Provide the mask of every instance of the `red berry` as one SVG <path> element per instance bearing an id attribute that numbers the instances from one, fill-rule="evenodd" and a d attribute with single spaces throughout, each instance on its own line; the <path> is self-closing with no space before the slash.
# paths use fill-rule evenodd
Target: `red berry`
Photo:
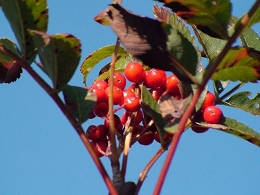
<path id="1" fill-rule="evenodd" d="M 107 114 L 109 109 L 108 107 L 108 103 L 104 102 L 102 102 L 97 104 L 96 104 L 93 110 L 93 112 L 95 115 L 96 116 L 101 117 L 105 117 Z"/>
<path id="2" fill-rule="evenodd" d="M 105 89 L 104 89 L 100 87 L 97 87 L 96 85 L 96 87 L 92 89 L 92 92 L 96 94 L 97 100 L 98 103 L 102 102 L 106 102 L 108 101 L 108 97 L 106 93 L 105 94 Z"/>
<path id="3" fill-rule="evenodd" d="M 133 126 L 135 126 L 139 124 L 143 119 L 143 115 L 141 110 L 139 109 L 136 114 L 136 117 L 134 118 L 134 122 Z M 122 115 L 121 120 L 122 124 L 126 124 L 127 121 L 131 119 L 132 112 L 129 112 L 125 111 Z"/>
<path id="4" fill-rule="evenodd" d="M 124 76 L 122 75 L 124 74 L 119 73 L 115 73 L 113 77 L 114 82 L 114 86 L 116 86 L 123 90 L 125 88 L 126 84 L 126 80 Z M 108 84 L 110 84 L 110 79 L 109 77 Z"/>
<path id="5" fill-rule="evenodd" d="M 215 104 L 216 99 L 213 93 L 212 93 L 208 91 L 205 97 L 203 104 L 201 106 L 202 111 L 203 110 L 210 106 L 214 106 Z"/>
<path id="6" fill-rule="evenodd" d="M 118 88 L 120 87 L 114 86 L 113 87 L 113 91 L 112 95 L 113 97 L 113 101 L 114 105 L 118 105 L 118 104 L 122 103 L 123 99 L 123 93 L 122 89 Z M 107 95 L 108 96 L 109 96 L 109 92 L 110 90 L 108 86 L 105 91 L 105 92 Z"/>
<path id="7" fill-rule="evenodd" d="M 127 79 L 131 82 L 135 83 L 139 83 L 143 82 L 144 76 L 145 76 L 145 72 L 143 66 L 140 64 L 136 62 L 130 62 L 126 67 L 124 70 L 124 73 Z"/>
<path id="8" fill-rule="evenodd" d="M 166 89 L 167 93 L 178 92 L 179 92 L 178 82 L 178 78 L 173 74 L 172 74 L 168 76 L 166 82 Z"/>
<path id="9" fill-rule="evenodd" d="M 153 135 L 155 140 L 159 143 L 161 143 L 161 142 L 158 131 L 156 129 L 154 132 L 153 130 Z M 172 137 L 172 134 L 166 133 L 165 134 L 163 138 L 166 142 L 167 141 Z"/>
<path id="10" fill-rule="evenodd" d="M 136 96 L 135 92 L 130 89 L 125 90 L 123 91 L 123 95 L 124 97 L 129 96 Z"/>
<path id="11" fill-rule="evenodd" d="M 145 127 L 141 125 L 137 125 L 133 127 L 132 134 L 135 135 L 136 135 L 144 131 L 145 131 Z"/>
<path id="12" fill-rule="evenodd" d="M 106 136 L 106 134 L 107 136 L 109 132 L 109 128 L 108 128 L 104 125 L 100 124 L 102 125 L 98 125 L 97 127 L 100 133 L 100 140 L 103 140 Z"/>
<path id="13" fill-rule="evenodd" d="M 149 91 L 154 99 L 158 101 L 162 94 L 163 94 L 164 90 L 162 88 L 158 87 L 159 88 L 151 88 Z"/>
<path id="14" fill-rule="evenodd" d="M 122 129 L 123 131 L 123 126 L 121 120 L 118 115 L 114 114 L 114 120 L 115 128 L 117 131 L 118 132 L 121 134 L 123 133 Z M 109 117 L 108 119 L 107 117 L 104 122 L 104 126 L 109 129 L 110 121 Z"/>
<path id="15" fill-rule="evenodd" d="M 149 145 L 154 141 L 154 137 L 152 132 L 150 131 L 147 132 L 138 140 L 139 144 L 144 145 Z"/>
<path id="16" fill-rule="evenodd" d="M 157 69 L 151 69 L 150 71 L 146 72 L 144 81 L 144 85 L 149 88 L 154 88 L 161 87 L 165 89 L 166 85 L 166 79 L 167 77 L 165 71 Z"/>
<path id="17" fill-rule="evenodd" d="M 210 129 L 206 127 L 192 126 L 191 128 L 194 132 L 199 133 L 203 133 L 209 130 Z"/>
<path id="18" fill-rule="evenodd" d="M 92 141 L 91 144 L 94 149 L 94 150 L 96 154 L 99 158 L 105 155 L 102 153 L 106 153 L 107 146 L 106 142 L 99 140 L 101 141 Z"/>
<path id="19" fill-rule="evenodd" d="M 221 109 L 215 106 L 210 106 L 206 108 L 203 112 L 203 118 L 205 122 L 213 124 L 217 124 L 221 122 L 223 115 L 223 113 Z"/>
<path id="20" fill-rule="evenodd" d="M 100 139 L 100 132 L 97 126 L 93 125 L 90 125 L 86 131 L 86 135 L 88 138 L 88 139 L 92 140 L 96 140 Z"/>
<path id="21" fill-rule="evenodd" d="M 106 89 L 108 86 L 107 82 L 103 80 L 98 80 L 94 82 L 91 87 L 93 89 L 97 87 L 99 88 Z"/>
<path id="22" fill-rule="evenodd" d="M 136 96 L 128 96 L 124 97 L 123 106 L 123 107 L 126 111 L 133 112 L 134 112 L 140 109 L 140 98 L 135 95 Z"/>

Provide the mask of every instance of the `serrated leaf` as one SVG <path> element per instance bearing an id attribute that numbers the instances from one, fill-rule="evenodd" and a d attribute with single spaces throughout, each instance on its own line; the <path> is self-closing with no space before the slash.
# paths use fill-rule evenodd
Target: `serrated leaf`
<path id="1" fill-rule="evenodd" d="M 243 31 L 247 30 L 249 28 L 255 24 L 260 22 L 260 7 L 258 4 L 258 9 L 255 11 L 253 15 L 249 16 L 248 13 L 247 13 L 238 20 L 235 25 L 235 29 L 237 29 L 241 24 L 243 27 Z M 248 20 L 246 24 L 242 23 L 243 18 L 248 18 Z"/>
<path id="2" fill-rule="evenodd" d="M 163 28 L 166 24 L 153 19 L 136 15 L 129 12 L 119 5 L 117 4 L 113 4 L 105 11 L 107 12 L 102 12 L 102 16 L 106 18 L 109 22 L 110 26 L 120 39 L 120 40 L 125 47 L 127 51 L 137 59 L 141 61 L 146 65 L 152 68 L 156 68 L 161 69 L 167 71 L 172 71 L 181 80 L 191 83 L 190 79 L 180 69 L 176 64 L 176 62 L 171 57 L 168 51 L 167 44 L 168 38 Z M 178 39 L 172 36 L 172 40 L 177 39 L 179 44 L 186 43 L 185 39 L 181 39 L 182 36 L 180 32 L 175 34 L 178 35 Z M 177 54 L 178 59 L 175 60 L 183 59 L 183 51 L 182 45 L 177 45 L 180 50 Z M 192 66 L 190 63 L 189 70 L 194 67 L 190 68 Z M 174 51 L 173 47 L 169 48 Z M 193 56 L 193 52 L 191 55 Z"/>
<path id="3" fill-rule="evenodd" d="M 159 105 L 156 100 L 152 97 L 149 91 L 143 86 L 141 89 L 142 97 L 142 102 L 141 106 L 144 112 L 153 119 L 158 131 L 162 145 L 164 142 L 164 141 L 163 137 L 165 133 L 164 127 L 166 126 L 166 123 L 162 117 Z"/>
<path id="4" fill-rule="evenodd" d="M 239 122 L 233 119 L 226 117 L 224 117 L 223 120 L 224 121 L 220 124 L 208 124 L 204 123 L 200 124 L 201 126 L 215 129 L 223 131 L 230 134 L 234 135 L 252 143 L 253 144 L 257 146 L 260 146 L 260 134 L 242 123 Z"/>
<path id="5" fill-rule="evenodd" d="M 93 68 L 101 61 L 108 57 L 109 57 L 113 54 L 115 47 L 114 45 L 110 45 L 103 47 L 95 51 L 88 56 L 84 61 L 81 66 L 80 70 L 83 75 L 83 80 L 84 84 L 86 84 L 86 80 L 88 75 Z M 119 47 L 118 54 L 120 56 L 125 57 L 127 56 L 127 52 L 125 51 L 123 47 Z"/>
<path id="6" fill-rule="evenodd" d="M 195 107 L 196 111 L 198 111 L 203 103 L 205 99 L 208 89 L 208 85 L 206 85 L 201 93 L 201 94 L 197 102 Z M 205 70 L 204 66 L 201 64 L 199 64 L 197 68 L 196 77 L 196 79 L 200 84 L 203 79 L 203 77 Z M 194 95 L 198 89 L 198 86 L 194 84 L 192 85 L 191 85 L 193 93 Z"/>
<path id="7" fill-rule="evenodd" d="M 257 81 L 260 77 L 260 52 L 251 48 L 241 47 L 236 47 L 231 49 L 230 49 L 224 58 L 218 66 L 215 71 L 211 78 L 213 80 L 221 80 L 228 81 L 226 80 L 236 81 L 238 80 L 242 82 L 253 82 Z"/>
<path id="8" fill-rule="evenodd" d="M 92 112 L 94 107 L 96 103 L 96 96 L 93 94 L 89 93 L 89 91 L 83 88 L 75 86 L 66 85 L 63 89 L 62 91 L 63 91 L 64 98 L 66 105 L 68 108 L 72 113 L 79 121 L 81 123 L 86 122 Z"/>
<path id="9" fill-rule="evenodd" d="M 214 59 L 214 58 L 218 56 L 224 47 L 226 45 L 227 41 L 215 38 L 212 37 L 206 34 L 201 31 L 200 31 L 195 28 L 194 27 L 195 34 L 198 39 L 198 40 L 203 48 L 207 57 L 210 61 Z"/>
<path id="10" fill-rule="evenodd" d="M 231 3 L 227 0 L 217 0 L 213 1 L 205 0 L 188 0 L 190 1 L 184 0 L 157 0 L 160 2 L 164 2 L 165 6 L 170 8 L 180 17 L 185 20 L 192 25 L 196 25 L 198 29 L 209 35 L 213 37 L 224 39 L 228 39 L 228 35 L 227 30 L 228 24 L 231 14 Z"/>
<path id="11" fill-rule="evenodd" d="M 167 45 L 167 49 L 171 56 L 175 59 L 187 70 L 193 75 L 195 75 L 196 70 L 198 62 L 198 55 L 192 43 L 186 38 L 176 29 L 168 26 L 169 27 L 164 28 L 166 33 L 168 37 Z M 186 57 L 189 56 L 188 58 Z"/>
<path id="12" fill-rule="evenodd" d="M 4 53 L 3 54 L 0 50 L 0 83 L 10 83 L 16 81 L 19 77 L 20 79 L 20 74 L 22 73 L 22 69 L 20 65 L 14 60 L 10 57 Z M 0 38 L 0 45 L 14 54 L 19 57 L 21 57 L 21 55 L 15 43 L 10 40 L 6 38 L 2 38 L 1 40 Z"/>
<path id="13" fill-rule="evenodd" d="M 53 83 L 54 90 L 59 90 L 69 82 L 75 71 L 79 62 L 81 54 L 81 44 L 79 40 L 72 35 L 68 34 L 63 34 L 49 35 L 45 33 L 38 31 L 30 30 L 33 37 L 33 40 L 37 48 L 40 59 L 48 75 L 51 79 Z"/>
<path id="14" fill-rule="evenodd" d="M 33 43 L 32 38 L 27 29 L 39 30 L 40 31 L 46 32 L 47 28 L 48 18 L 48 13 L 47 4 L 46 0 L 8 0 L 6 1 L 2 1 L 2 8 L 13 30 L 19 44 L 21 52 L 26 58 L 30 62 L 32 62 L 36 55 L 35 51 L 35 47 Z"/>
<path id="15" fill-rule="evenodd" d="M 251 92 L 247 91 L 243 91 L 245 92 L 240 92 L 236 94 L 235 94 L 230 97 L 225 101 L 223 102 L 226 104 L 233 107 L 238 108 L 245 111 L 250 113 L 254 115 L 260 116 L 260 95 L 258 92 L 253 98 L 249 98 L 249 97 L 251 94 Z"/>
<path id="16" fill-rule="evenodd" d="M 253 48 L 259 51 L 260 51 L 260 38 L 258 34 L 252 29 L 250 28 L 246 28 L 239 36 L 239 38 L 243 46 Z M 232 16 L 230 24 L 231 26 L 230 31 L 233 32 L 235 31 L 235 22 L 239 21 L 237 20 L 239 19 L 234 16 Z"/>

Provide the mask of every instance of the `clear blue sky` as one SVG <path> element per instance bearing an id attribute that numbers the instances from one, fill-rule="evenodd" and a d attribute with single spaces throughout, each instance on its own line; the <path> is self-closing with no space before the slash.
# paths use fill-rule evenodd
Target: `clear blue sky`
<path id="1" fill-rule="evenodd" d="M 64 195 L 81 194 L 101 195 L 108 194 L 102 179 L 75 131 L 51 99 L 25 71 L 16 83 L 0 85 L 0 117 L 1 121 L 0 130 L 0 195 L 53 195 L 60 194 Z M 163 195 L 175 194 L 186 195 L 196 194 L 205 195 L 233 194 L 238 195 L 248 194 L 253 195 L 258 195 L 260 190 L 260 148 L 243 140 L 222 132 L 211 130 L 204 134 L 196 134 L 191 131 L 187 131 L 183 135 L 162 191 Z M 99 25 L 93 21 L 93 17 L 106 8 L 111 1 L 105 0 L 94 1 L 82 0 L 76 1 L 72 0 L 57 0 L 48 2 L 49 12 L 49 22 L 48 33 L 52 34 L 64 32 L 73 34 L 82 41 L 82 55 L 81 62 L 93 51 L 103 46 L 115 43 L 116 37 L 110 28 Z M 136 144 L 131 149 L 126 177 L 127 181 L 137 181 L 140 172 L 160 146 L 155 142 L 147 147 Z M 156 1 L 125 0 L 122 5 L 130 10 L 141 15 L 152 17 L 152 6 Z M 245 123 L 259 132 L 259 118 L 234 109 L 223 109 L 225 115 Z M 151 194 L 153 190 L 166 154 L 164 154 L 151 170 L 140 192 L 143 195 Z M 238 17 L 245 13 L 253 3 L 253 0 L 234 0 L 233 14 Z M 15 41 L 13 34 L 1 10 L 0 11 L 0 37 L 8 37 Z M 81 73 L 78 68 L 70 83 L 72 85 L 83 86 Z M 255 93 L 260 91 L 259 84 L 251 84 L 241 90 L 251 90 Z M 101 124 L 101 120 L 92 120 L 83 124 L 85 129 L 91 124 Z M 110 164 L 108 159 L 101 159 L 110 174 Z M 49 82 L 49 79 L 34 66 L 37 71 Z M 259 34 L 260 25 L 254 28 Z M 92 79 L 97 75 L 93 74 Z"/>

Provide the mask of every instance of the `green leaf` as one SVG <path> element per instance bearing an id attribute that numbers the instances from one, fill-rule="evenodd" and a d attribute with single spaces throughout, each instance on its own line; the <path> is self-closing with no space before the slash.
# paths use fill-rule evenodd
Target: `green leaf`
<path id="1" fill-rule="evenodd" d="M 54 89 L 60 90 L 64 86 L 69 82 L 75 71 L 79 62 L 81 54 L 81 44 L 79 40 L 72 35 L 68 34 L 63 34 L 49 35 L 42 32 L 31 30 L 31 34 L 33 37 L 34 42 L 36 46 L 42 63 L 48 75 L 53 82 Z"/>
<path id="2" fill-rule="evenodd" d="M 165 6 L 170 8 L 180 17 L 185 20 L 192 25 L 196 25 L 198 29 L 209 35 L 213 37 L 224 39 L 228 39 L 228 35 L 227 30 L 228 24 L 231 14 L 231 4 L 229 0 L 217 0 L 213 1 L 209 0 L 188 0 L 190 1 L 184 0 L 157 0 L 160 2 L 164 2 Z"/>
<path id="3" fill-rule="evenodd" d="M 260 22 L 260 7 L 258 4 L 258 8 L 251 17 L 250 15 L 249 17 L 248 13 L 247 13 L 238 20 L 235 25 L 235 29 L 237 29 L 241 24 L 243 27 L 243 31 L 247 30 L 249 28 L 255 24 Z M 249 18 L 249 19 L 246 24 L 242 24 L 243 17 L 244 18 Z"/>
<path id="4" fill-rule="evenodd" d="M 41 31 L 46 32 L 47 28 L 48 18 L 48 12 L 46 0 L 8 0 L 6 1 L 2 1 L 2 8 L 13 30 L 18 42 L 23 55 L 27 58 L 29 62 L 32 62 L 36 55 L 35 51 L 35 47 L 33 43 L 32 38 L 29 33 L 28 29 L 38 30 Z"/>
<path id="5" fill-rule="evenodd" d="M 115 48 L 115 45 L 108 45 L 110 46 L 106 46 L 99 49 L 90 54 L 84 61 L 81 66 L 80 70 L 83 75 L 83 80 L 84 84 L 86 84 L 86 80 L 88 75 L 93 68 L 101 61 L 110 56 L 112 56 L 113 53 Z M 127 56 L 127 52 L 125 51 L 123 47 L 119 47 L 118 54 L 118 55 L 122 57 L 126 57 Z"/>
<path id="6" fill-rule="evenodd" d="M 251 48 L 241 47 L 237 47 L 230 49 L 224 58 L 218 66 L 211 78 L 213 80 L 221 80 L 225 81 L 227 80 L 236 81 L 238 80 L 242 82 L 254 82 L 260 78 L 260 70 L 259 72 L 260 66 L 259 67 L 260 61 L 260 52 Z"/>
<path id="7" fill-rule="evenodd" d="M 250 113 L 254 115 L 260 116 L 260 95 L 258 92 L 253 98 L 249 98 L 249 97 L 251 94 L 251 92 L 247 91 L 243 91 L 245 92 L 240 92 L 236 94 L 233 95 L 227 99 L 224 103 L 232 107 L 238 108 L 245 111 Z"/>
<path id="8" fill-rule="evenodd" d="M 212 37 L 206 34 L 201 31 L 200 31 L 195 28 L 194 29 L 196 37 L 197 35 L 198 40 L 203 48 L 203 49 L 205 52 L 207 57 L 210 61 L 214 59 L 214 58 L 218 56 L 224 47 L 226 45 L 227 41 L 215 38 Z"/>
<path id="9" fill-rule="evenodd" d="M 171 27 L 168 25 L 164 27 L 165 31 L 168 36 L 167 49 L 171 56 L 175 59 L 187 70 L 193 75 L 195 75 L 196 70 L 198 62 L 198 55 L 192 43 L 186 38 L 175 28 Z"/>
<path id="10" fill-rule="evenodd" d="M 240 34 L 239 38 L 243 46 L 253 48 L 259 51 L 260 51 L 260 38 L 256 32 L 252 29 L 251 28 L 247 28 Z M 233 32 L 234 32 L 235 24 L 238 20 L 239 19 L 234 16 L 232 16 L 232 19 L 230 23 L 231 26 L 230 31 Z"/>
<path id="11" fill-rule="evenodd" d="M 226 117 L 224 117 L 223 122 L 220 124 L 206 124 L 204 123 L 200 124 L 201 126 L 215 129 L 223 131 L 230 134 L 234 135 L 243 139 L 257 146 L 260 146 L 260 134 L 242 123 L 239 122 L 233 119 Z"/>
<path id="12" fill-rule="evenodd" d="M 67 85 L 63 88 L 62 92 L 63 91 L 64 98 L 66 105 L 68 108 L 72 113 L 79 121 L 81 123 L 86 122 L 92 112 L 96 102 L 96 97 L 95 95 L 88 92 L 89 91 L 85 89 L 80 87 Z"/>
<path id="13" fill-rule="evenodd" d="M 20 65 L 14 60 L 10 57 L 4 53 L 3 54 L 0 50 L 0 83 L 10 83 L 15 81 L 19 78 L 21 73 L 22 73 L 22 69 Z M 21 57 L 21 55 L 15 43 L 10 40 L 6 38 L 2 38 L 1 40 L 0 38 L 0 45 L 14 54 L 19 57 Z"/>
<path id="14" fill-rule="evenodd" d="M 163 145 L 164 141 L 163 137 L 165 133 L 164 127 L 167 125 L 162 117 L 159 105 L 156 100 L 152 97 L 149 91 L 143 86 L 141 89 L 142 95 L 142 102 L 141 106 L 144 112 L 145 113 L 153 119 L 158 131 L 162 145 Z"/>

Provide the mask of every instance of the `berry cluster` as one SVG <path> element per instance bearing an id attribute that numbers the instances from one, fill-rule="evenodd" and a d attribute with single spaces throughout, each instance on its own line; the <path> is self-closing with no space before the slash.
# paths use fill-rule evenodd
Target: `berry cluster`
<path id="1" fill-rule="evenodd" d="M 114 122 L 118 137 L 123 137 L 131 125 L 132 127 L 132 143 L 137 141 L 142 145 L 149 145 L 155 140 L 160 143 L 160 139 L 158 133 L 154 124 L 149 125 L 149 121 L 145 120 L 141 108 L 140 90 L 138 85 L 142 84 L 147 88 L 148 88 L 153 98 L 158 101 L 163 93 L 167 93 L 172 95 L 175 97 L 180 97 L 178 86 L 178 79 L 174 74 L 167 76 L 164 70 L 153 69 L 146 71 L 140 63 L 136 62 L 130 62 L 126 67 L 124 73 L 115 73 L 113 79 L 113 88 L 112 90 L 113 104 L 119 106 L 114 111 Z M 104 119 L 104 124 L 97 125 L 90 125 L 86 131 L 86 135 L 91 142 L 98 156 L 108 155 L 107 150 L 107 146 L 108 148 L 110 143 L 109 132 L 109 125 L 110 121 L 108 113 L 109 108 L 108 103 L 108 98 L 110 94 L 110 89 L 111 77 L 107 80 L 98 80 L 94 82 L 89 90 L 96 94 L 97 98 L 97 102 L 93 110 L 93 112 L 90 118 L 99 117 Z M 116 113 L 119 109 L 124 109 L 121 119 Z M 164 138 L 166 140 L 170 139 L 172 135 L 167 133 Z M 133 83 L 126 89 L 126 82 L 127 80 Z"/>
<path id="2" fill-rule="evenodd" d="M 169 94 L 176 99 L 182 99 L 179 90 L 177 77 L 173 74 L 167 76 L 165 71 L 157 69 L 145 70 L 141 64 L 137 62 L 130 62 L 124 70 L 124 73 L 115 73 L 113 79 L 113 88 L 110 90 L 111 77 L 105 81 L 103 80 L 98 80 L 94 82 L 89 90 L 96 94 L 97 102 L 93 110 L 91 118 L 99 117 L 104 119 L 104 124 L 97 125 L 90 125 L 85 133 L 91 142 L 98 156 L 101 157 L 109 154 L 110 140 L 109 132 L 110 118 L 108 113 L 109 109 L 108 102 L 108 98 L 112 89 L 113 105 L 119 106 L 114 111 L 114 121 L 117 137 L 121 140 L 127 132 L 132 132 L 131 144 L 137 141 L 142 145 L 149 145 L 155 140 L 160 143 L 160 139 L 154 123 L 150 123 L 149 117 L 145 117 L 141 109 L 140 89 L 138 85 L 143 85 L 150 90 L 149 91 L 154 99 L 158 101 L 162 95 Z M 212 93 L 208 92 L 200 111 L 195 114 L 193 118 L 193 122 L 200 122 L 204 121 L 208 123 L 219 123 L 223 114 L 221 110 L 215 106 L 215 97 Z M 207 131 L 207 128 L 199 127 L 196 125 L 192 125 L 192 130 L 199 133 Z M 165 141 L 170 140 L 173 135 L 166 133 L 164 137 Z M 117 111 L 123 109 L 124 111 L 120 118 L 116 113 Z M 127 80 L 132 83 L 127 89 L 126 84 Z"/>
<path id="3" fill-rule="evenodd" d="M 223 114 L 221 109 L 215 106 L 216 99 L 213 93 L 212 93 L 208 91 L 206 94 L 205 99 L 199 111 L 195 114 L 193 118 L 193 122 L 202 122 L 204 121 L 210 124 L 219 124 L 221 121 L 223 117 Z M 205 132 L 210 128 L 201 127 L 194 125 L 196 126 L 192 126 L 192 130 L 197 133 L 201 133 Z"/>

